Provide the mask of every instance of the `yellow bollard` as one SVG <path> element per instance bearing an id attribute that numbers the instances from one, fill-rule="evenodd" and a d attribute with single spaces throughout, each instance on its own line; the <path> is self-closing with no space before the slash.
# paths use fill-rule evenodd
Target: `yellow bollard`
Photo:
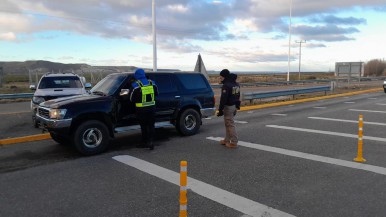
<path id="1" fill-rule="evenodd" d="M 187 217 L 187 161 L 181 161 L 180 164 L 180 208 L 179 217 Z"/>
<path id="2" fill-rule="evenodd" d="M 358 126 L 359 126 L 358 133 L 358 151 L 357 156 L 358 157 L 354 158 L 354 161 L 363 163 L 367 161 L 363 158 L 363 138 L 362 140 L 363 134 L 363 116 L 361 115 L 359 115 L 359 119 Z"/>

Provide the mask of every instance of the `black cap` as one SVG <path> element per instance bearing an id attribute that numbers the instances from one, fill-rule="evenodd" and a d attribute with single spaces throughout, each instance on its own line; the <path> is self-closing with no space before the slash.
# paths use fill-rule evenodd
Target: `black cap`
<path id="1" fill-rule="evenodd" d="M 220 72 L 220 76 L 224 77 L 225 78 L 229 76 L 230 72 L 228 69 L 224 69 Z"/>

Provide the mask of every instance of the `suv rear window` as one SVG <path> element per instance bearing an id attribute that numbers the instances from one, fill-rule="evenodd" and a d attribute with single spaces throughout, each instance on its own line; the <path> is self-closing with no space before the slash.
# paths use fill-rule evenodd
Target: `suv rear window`
<path id="1" fill-rule="evenodd" d="M 67 76 L 69 77 L 43 77 L 40 82 L 38 88 L 40 89 L 59 88 L 82 88 L 82 85 L 80 79 L 77 77 L 71 76 Z"/>
<path id="2" fill-rule="evenodd" d="M 177 74 L 177 76 L 181 82 L 184 88 L 189 90 L 196 89 L 206 89 L 207 87 L 206 83 L 203 78 L 204 77 L 199 75 L 201 74 Z"/>

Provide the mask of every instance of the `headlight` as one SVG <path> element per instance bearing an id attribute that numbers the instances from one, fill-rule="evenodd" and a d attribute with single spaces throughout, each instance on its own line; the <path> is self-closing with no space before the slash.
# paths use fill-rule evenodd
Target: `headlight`
<path id="1" fill-rule="evenodd" d="M 63 119 L 66 113 L 67 109 L 52 109 L 49 111 L 49 115 L 51 119 Z"/>
<path id="2" fill-rule="evenodd" d="M 35 104 L 39 104 L 45 101 L 43 97 L 35 97 L 35 95 L 32 99 L 32 100 Z"/>

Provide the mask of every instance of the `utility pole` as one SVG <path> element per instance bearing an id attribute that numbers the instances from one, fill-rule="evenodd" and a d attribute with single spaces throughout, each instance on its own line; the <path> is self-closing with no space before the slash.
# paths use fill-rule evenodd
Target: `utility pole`
<path id="1" fill-rule="evenodd" d="M 306 40 L 299 40 L 301 41 L 296 41 L 296 43 L 299 43 L 299 76 L 298 80 L 300 80 L 301 65 L 301 51 L 302 43 L 306 43 Z"/>
<path id="2" fill-rule="evenodd" d="M 155 0 L 152 0 L 152 25 L 153 43 L 153 71 L 156 72 L 157 70 L 157 57 L 156 40 L 156 21 Z"/>
<path id="3" fill-rule="evenodd" d="M 289 34 L 288 55 L 288 67 L 287 78 L 287 82 L 289 82 L 290 65 L 291 48 L 291 35 L 292 19 L 292 0 L 290 0 L 290 10 L 289 17 L 290 15 L 289 20 Z"/>

